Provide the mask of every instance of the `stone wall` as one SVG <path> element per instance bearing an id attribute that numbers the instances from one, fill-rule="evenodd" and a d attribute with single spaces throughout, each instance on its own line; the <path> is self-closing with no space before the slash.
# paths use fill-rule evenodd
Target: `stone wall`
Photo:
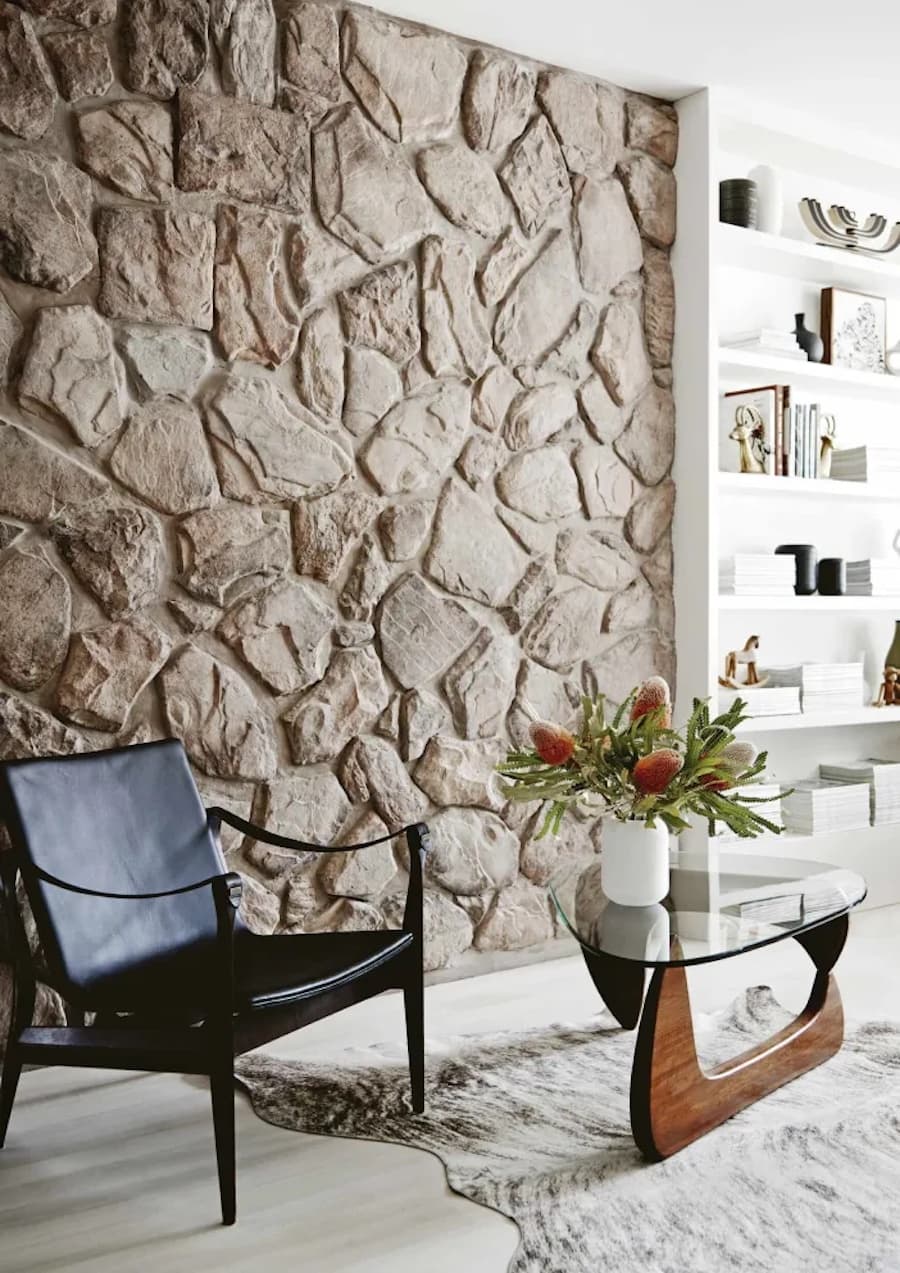
<path id="1" fill-rule="evenodd" d="M 361 10 L 301 2 L 276 14 L 267 0 L 33 0 L 19 7 L 0 1 L 0 518 L 0 757 L 73 752 L 174 734 L 184 740 L 205 795 L 290 836 L 348 843 L 426 817 L 434 830 L 426 911 L 429 968 L 544 944 L 555 934 L 544 886 L 559 854 L 596 851 L 596 827 L 573 819 L 558 842 L 536 840 L 534 811 L 505 808 L 490 776 L 509 739 L 523 741 L 530 716 L 568 719 L 583 685 L 618 696 L 653 670 L 671 674 L 672 350 L 675 116 L 669 105 Z M 388 849 L 307 861 L 229 836 L 228 860 L 247 877 L 245 914 L 260 932 L 384 926 L 401 915 L 404 863 Z"/>

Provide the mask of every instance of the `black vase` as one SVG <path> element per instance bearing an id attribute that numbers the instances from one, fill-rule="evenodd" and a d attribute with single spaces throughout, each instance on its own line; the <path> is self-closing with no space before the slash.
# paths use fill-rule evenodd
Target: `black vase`
<path id="1" fill-rule="evenodd" d="M 817 576 L 818 590 L 819 594 L 825 596 L 846 596 L 846 565 L 844 559 L 836 558 L 822 558 L 818 564 Z"/>
<path id="2" fill-rule="evenodd" d="M 804 544 L 784 544 L 775 548 L 776 555 L 792 555 L 795 560 L 795 581 L 794 590 L 796 595 L 805 596 L 812 595 L 816 592 L 817 582 L 817 553 L 814 545 Z"/>
<path id="3" fill-rule="evenodd" d="M 799 313 L 794 316 L 796 325 L 793 333 L 800 348 L 804 350 L 809 361 L 815 363 L 820 363 L 824 356 L 824 342 L 820 336 L 805 326 L 805 313 Z"/>
<path id="4" fill-rule="evenodd" d="M 720 182 L 719 191 L 719 218 L 721 222 L 748 228 L 757 228 L 758 216 L 758 194 L 755 181 L 744 178 L 734 178 Z"/>

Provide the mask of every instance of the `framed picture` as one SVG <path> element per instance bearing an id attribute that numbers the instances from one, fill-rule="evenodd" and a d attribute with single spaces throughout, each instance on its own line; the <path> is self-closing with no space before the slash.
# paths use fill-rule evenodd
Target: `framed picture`
<path id="1" fill-rule="evenodd" d="M 719 471 L 752 474 L 773 474 L 775 470 L 774 460 L 779 429 L 779 411 L 783 412 L 783 390 L 781 386 L 767 386 L 743 391 L 736 391 L 724 394 L 720 399 Z"/>
<path id="2" fill-rule="evenodd" d="M 839 288 L 825 288 L 821 295 L 821 330 L 825 348 L 824 361 L 841 368 L 878 373 L 885 373 L 886 329 L 886 298 L 854 292 Z"/>

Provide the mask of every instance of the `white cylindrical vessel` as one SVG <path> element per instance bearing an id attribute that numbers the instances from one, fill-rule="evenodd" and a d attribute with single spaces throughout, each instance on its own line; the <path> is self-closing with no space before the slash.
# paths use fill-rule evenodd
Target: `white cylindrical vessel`
<path id="1" fill-rule="evenodd" d="M 775 235 L 780 235 L 783 227 L 784 213 L 784 198 L 781 178 L 775 169 L 767 165 L 756 166 L 748 175 L 757 185 L 758 212 L 757 229 Z"/>
<path id="2" fill-rule="evenodd" d="M 669 890 L 669 830 L 660 822 L 650 829 L 644 821 L 623 821 L 613 818 L 604 819 L 601 849 L 601 885 L 604 893 L 610 901 L 626 906 L 650 906 L 665 897 Z"/>

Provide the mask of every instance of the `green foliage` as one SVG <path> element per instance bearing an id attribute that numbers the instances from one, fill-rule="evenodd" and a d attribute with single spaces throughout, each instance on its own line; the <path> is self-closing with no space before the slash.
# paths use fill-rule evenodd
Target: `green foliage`
<path id="1" fill-rule="evenodd" d="M 767 753 L 761 753 L 748 762 L 737 763 L 727 750 L 735 741 L 735 730 L 746 717 L 746 703 L 737 699 L 727 711 L 711 719 L 708 701 L 696 699 L 683 732 L 671 728 L 669 708 L 662 706 L 632 720 L 632 707 L 639 691 L 635 689 L 609 717 L 604 695 L 582 697 L 582 719 L 570 758 L 559 765 L 544 762 L 535 750 L 511 751 L 497 770 L 504 778 L 503 791 L 508 800 L 545 802 L 547 811 L 541 835 L 556 834 L 567 809 L 580 802 L 621 820 L 643 820 L 651 827 L 661 820 L 675 835 L 688 828 L 690 815 L 707 820 L 711 828 L 721 822 L 740 838 L 753 838 L 765 832 L 779 834 L 781 829 L 752 808 L 763 801 L 751 794 L 766 767 Z M 682 765 L 659 793 L 646 793 L 634 782 L 634 768 L 641 759 L 663 749 L 677 753 Z"/>

